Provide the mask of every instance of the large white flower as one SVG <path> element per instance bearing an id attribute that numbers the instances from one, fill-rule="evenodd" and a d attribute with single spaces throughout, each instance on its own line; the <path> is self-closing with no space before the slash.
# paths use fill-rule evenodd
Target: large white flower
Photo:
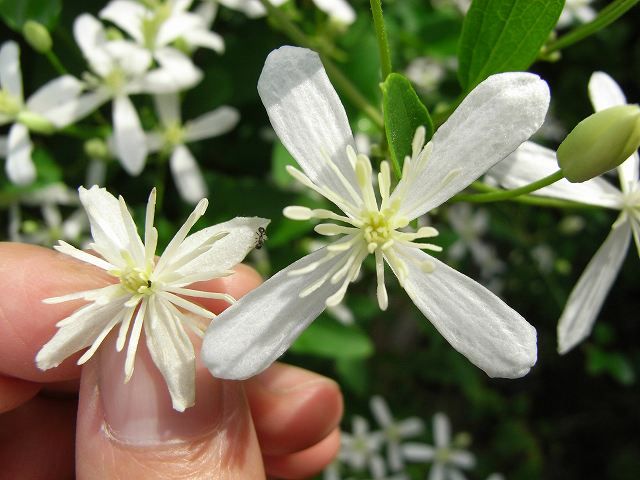
<path id="1" fill-rule="evenodd" d="M 219 107 L 183 124 L 181 118 L 179 98 L 177 94 L 155 95 L 154 100 L 163 130 L 147 134 L 147 141 L 150 151 L 158 151 L 164 149 L 171 154 L 169 163 L 177 189 L 183 199 L 194 204 L 207 195 L 207 188 L 197 163 L 195 159 L 185 144 L 192 142 L 221 135 L 234 128 L 239 119 L 239 114 L 236 109 L 226 106 Z"/>
<path id="2" fill-rule="evenodd" d="M 443 413 L 439 412 L 434 415 L 433 420 L 433 428 L 434 446 L 430 446 L 421 444 L 406 444 L 402 447 L 405 458 L 411 461 L 418 462 L 432 462 L 432 466 L 429 474 L 429 480 L 463 480 L 466 478 L 460 470 L 473 468 L 475 464 L 475 457 L 471 453 L 461 449 L 453 444 L 451 438 L 451 429 L 448 417 Z"/>
<path id="3" fill-rule="evenodd" d="M 80 81 L 69 75 L 62 76 L 48 82 L 38 90 L 25 102 L 23 92 L 19 46 L 13 40 L 3 43 L 0 52 L 0 125 L 12 123 L 7 137 L 0 149 L 0 156 L 6 156 L 7 160 L 5 168 L 9 179 L 14 183 L 22 185 L 29 184 L 35 179 L 36 171 L 31 156 L 33 147 L 29 134 L 29 129 L 38 130 L 38 126 L 43 130 L 65 127 L 75 119 L 62 109 L 81 93 L 83 86 Z"/>
<path id="4" fill-rule="evenodd" d="M 626 255 L 632 233 L 640 256 L 640 199 L 639 159 L 637 151 L 617 168 L 620 181 L 620 189 L 615 187 L 601 176 L 578 184 L 562 180 L 532 193 L 536 195 L 580 202 L 620 211 L 619 215 L 603 244 L 589 263 L 569 297 L 558 324 L 558 352 L 566 353 L 588 336 Z M 558 170 L 558 164 L 553 151 L 527 141 L 513 155 L 494 167 L 488 174 L 506 188 L 514 188 L 533 182 Z M 617 83 L 604 72 L 594 72 L 589 83 L 589 93 L 594 109 L 598 111 L 615 106 L 626 104 L 626 98 Z"/>
<path id="5" fill-rule="evenodd" d="M 208 200 L 202 199 L 158 259 L 155 254 L 158 235 L 153 223 L 155 207 L 155 188 L 151 193 L 146 211 L 144 243 L 140 238 L 134 222 L 122 197 L 116 199 L 104 189 L 96 187 L 87 190 L 80 187 L 80 199 L 88 214 L 94 241 L 90 246 L 99 256 L 84 252 L 62 241 L 55 248 L 61 252 L 105 270 L 118 282 L 99 289 L 74 293 L 45 300 L 49 304 L 81 299 L 89 303 L 58 323 L 59 329 L 54 336 L 37 354 L 36 361 L 39 368 L 45 370 L 59 365 L 65 358 L 82 349 L 90 347 L 78 361 L 81 365 L 92 356 L 109 333 L 120 323 L 117 345 L 118 352 L 128 343 L 124 370 L 125 382 L 132 377 L 136 352 L 143 327 L 147 346 L 154 362 L 166 381 L 175 410 L 182 411 L 195 402 L 195 354 L 193 346 L 185 330 L 185 325 L 201 336 L 207 321 L 215 317 L 213 313 L 183 297 L 213 298 L 233 302 L 229 295 L 189 289 L 191 283 L 222 277 L 233 273 L 232 269 L 255 246 L 257 229 L 268 224 L 267 220 L 259 218 L 237 218 L 187 236 L 189 231 L 206 210 Z"/>
<path id="6" fill-rule="evenodd" d="M 373 175 L 369 158 L 355 154 L 353 138 L 344 109 L 324 70 L 317 54 L 309 50 L 283 46 L 269 55 L 259 80 L 258 89 L 277 135 L 305 172 L 289 167 L 289 172 L 302 183 L 332 201 L 343 213 L 289 206 L 284 213 L 294 219 L 322 218 L 342 222 L 347 225 L 319 224 L 315 231 L 325 235 L 343 235 L 339 240 L 297 261 L 274 276 L 225 313 L 208 330 L 203 346 L 203 359 L 214 375 L 225 378 L 245 378 L 260 372 L 282 354 L 308 324 L 326 308 L 340 303 L 350 282 L 357 277 L 362 261 L 370 254 L 374 254 L 377 269 L 379 306 L 386 309 L 387 297 L 384 280 L 384 262 L 388 263 L 415 304 L 454 347 L 491 376 L 518 377 L 527 373 L 536 360 L 536 331 L 520 315 L 484 287 L 421 250 L 439 248 L 416 240 L 436 236 L 437 230 L 426 226 L 415 232 L 404 231 L 411 221 L 443 203 L 513 151 L 541 126 L 549 101 L 548 85 L 533 74 L 509 73 L 492 76 L 475 88 L 423 149 L 424 129 L 419 129 L 414 140 L 412 157 L 405 159 L 402 179 L 391 194 L 390 165 L 383 161 L 378 179 L 381 201 L 379 206 L 372 184 Z"/>

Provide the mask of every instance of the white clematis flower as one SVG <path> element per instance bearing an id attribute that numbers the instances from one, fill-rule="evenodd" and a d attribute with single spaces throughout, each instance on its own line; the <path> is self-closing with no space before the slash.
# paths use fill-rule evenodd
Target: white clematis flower
<path id="1" fill-rule="evenodd" d="M 22 78 L 19 58 L 20 52 L 18 44 L 12 41 L 4 42 L 0 50 L 0 125 L 12 123 L 7 138 L 0 140 L 0 156 L 8 158 L 5 167 L 8 178 L 15 184 L 24 185 L 29 184 L 35 180 L 36 172 L 31 156 L 33 148 L 28 130 L 50 131 L 56 128 L 61 128 L 73 122 L 74 118 L 65 111 L 65 107 L 79 95 L 83 88 L 82 82 L 69 75 L 62 76 L 48 82 L 37 91 L 25 102 L 23 94 Z"/>
<path id="2" fill-rule="evenodd" d="M 433 462 L 429 475 L 429 480 L 463 480 L 466 478 L 461 471 L 475 467 L 475 459 L 474 455 L 453 445 L 451 439 L 451 429 L 448 417 L 443 413 L 439 412 L 434 415 L 433 420 L 433 428 L 434 446 L 430 446 L 421 444 L 404 444 L 403 449 L 404 456 L 409 460 L 416 462 Z"/>
<path id="3" fill-rule="evenodd" d="M 565 28 L 570 26 L 575 23 L 588 23 L 596 19 L 597 13 L 593 7 L 590 7 L 594 0 L 566 0 L 565 4 L 557 23 L 556 28 Z"/>
<path id="4" fill-rule="evenodd" d="M 349 3 L 345 0 L 312 0 L 316 7 L 324 12 L 334 21 L 341 24 L 348 25 L 352 24 L 356 19 L 356 13 Z M 213 3 L 219 3 L 227 8 L 239 11 L 251 18 L 256 18 L 264 16 L 268 13 L 260 1 L 256 0 L 207 0 Z M 271 4 L 277 7 L 283 5 L 288 0 L 270 0 Z"/>
<path id="5" fill-rule="evenodd" d="M 375 254 L 378 282 L 377 297 L 382 310 L 388 305 L 384 279 L 384 261 L 388 264 L 416 305 L 454 347 L 491 376 L 516 378 L 527 373 L 536 360 L 536 331 L 521 316 L 484 287 L 421 250 L 440 250 L 434 245 L 414 241 L 438 235 L 434 228 L 422 227 L 416 232 L 403 231 L 411 221 L 440 205 L 514 150 L 542 124 L 549 100 L 548 85 L 533 74 L 511 73 L 492 76 L 474 89 L 423 149 L 424 129 L 419 129 L 413 143 L 413 156 L 405 160 L 402 179 L 391 194 L 391 178 L 388 162 L 383 162 L 378 176 L 381 204 L 377 201 L 372 183 L 373 173 L 368 157 L 354 153 L 354 141 L 344 109 L 324 70 L 317 54 L 307 49 L 284 46 L 269 55 L 259 81 L 258 89 L 276 133 L 305 172 L 289 167 L 289 172 L 299 181 L 327 198 L 342 210 L 343 214 L 300 207 L 287 207 L 284 215 L 296 219 L 320 218 L 342 222 L 347 225 L 321 224 L 315 228 L 318 233 L 329 236 L 342 235 L 340 239 L 290 265 L 242 299 L 241 308 L 231 308 L 208 330 L 203 346 L 203 359 L 216 377 L 241 379 L 257 374 L 279 357 L 295 339 L 326 307 L 340 303 L 349 285 L 358 275 L 363 260 L 370 254 Z"/>
<path id="6" fill-rule="evenodd" d="M 347 464 L 355 471 L 361 472 L 367 469 L 374 479 L 382 479 L 386 474 L 386 468 L 384 460 L 379 452 L 383 442 L 383 437 L 380 431 L 370 432 L 367 420 L 355 414 L 352 419 L 352 433 L 341 432 L 341 446 L 339 454 L 340 460 Z"/>
<path id="7" fill-rule="evenodd" d="M 637 151 L 617 168 L 620 181 L 620 189 L 616 188 L 601 176 L 582 183 L 571 183 L 564 179 L 532 193 L 536 195 L 574 201 L 620 211 L 619 215 L 603 244 L 589 263 L 569 297 L 558 324 L 558 352 L 565 354 L 589 335 L 599 312 L 626 256 L 632 234 L 640 256 L 640 197 L 639 158 Z M 510 157 L 490 171 L 489 175 L 506 188 L 515 188 L 533 182 L 558 170 L 558 164 L 553 151 L 527 141 Z M 594 72 L 589 83 L 589 93 L 594 109 L 600 111 L 614 106 L 626 104 L 626 98 L 617 83 L 604 72 Z"/>
<path id="8" fill-rule="evenodd" d="M 55 367 L 72 354 L 86 347 L 90 347 L 79 360 L 79 365 L 91 358 L 107 335 L 120 323 L 116 350 L 121 351 L 127 343 L 125 383 L 131 378 L 138 344 L 143 327 L 151 357 L 167 383 L 174 409 L 182 411 L 195 402 L 195 354 L 193 346 L 185 330 L 185 325 L 199 335 L 203 334 L 202 320 L 211 320 L 216 315 L 183 297 L 213 298 L 233 302 L 229 295 L 189 289 L 191 283 L 222 277 L 233 273 L 232 269 L 254 247 L 257 228 L 268 225 L 268 220 L 257 218 L 237 218 L 187 236 L 189 231 L 206 210 L 208 200 L 202 199 L 159 258 L 155 257 L 158 233 L 153 224 L 155 205 L 155 189 L 151 192 L 146 212 L 144 242 L 140 239 L 134 222 L 122 197 L 116 199 L 104 189 L 96 187 L 87 190 L 80 187 L 80 199 L 88 214 L 94 241 L 89 247 L 101 256 L 86 253 L 60 240 L 56 250 L 103 269 L 118 282 L 99 289 L 74 293 L 45 300 L 48 304 L 81 299 L 90 302 L 57 324 L 59 329 L 52 339 L 38 352 L 36 359 L 38 367 L 43 370 Z"/>
<path id="9" fill-rule="evenodd" d="M 183 124 L 181 119 L 179 98 L 177 94 L 167 94 L 154 97 L 156 108 L 162 127 L 162 131 L 147 134 L 147 144 L 151 152 L 158 151 L 163 149 L 170 152 L 170 166 L 177 189 L 183 199 L 194 204 L 207 195 L 207 188 L 201 172 L 195 159 L 185 144 L 196 141 L 221 135 L 235 127 L 239 120 L 239 114 L 237 110 L 231 107 L 223 106 L 211 111 Z"/>

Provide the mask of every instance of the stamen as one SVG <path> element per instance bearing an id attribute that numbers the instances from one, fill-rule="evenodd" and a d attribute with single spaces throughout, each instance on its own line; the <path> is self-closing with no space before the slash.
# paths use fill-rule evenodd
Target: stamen
<path id="1" fill-rule="evenodd" d="M 314 229 L 318 234 L 328 236 L 332 236 L 340 234 L 350 234 L 358 231 L 358 229 L 353 227 L 349 227 L 333 224 L 317 224 Z"/>
<path id="2" fill-rule="evenodd" d="M 307 207 L 299 206 L 287 206 L 283 211 L 283 215 L 288 218 L 292 220 L 298 220 L 302 221 L 311 219 L 313 215 L 312 210 Z"/>
<path id="3" fill-rule="evenodd" d="M 384 279 L 384 259 L 383 255 L 381 251 L 376 251 L 375 256 L 376 266 L 377 288 L 377 297 L 379 306 L 382 311 L 386 310 L 388 306 L 388 296 Z"/>

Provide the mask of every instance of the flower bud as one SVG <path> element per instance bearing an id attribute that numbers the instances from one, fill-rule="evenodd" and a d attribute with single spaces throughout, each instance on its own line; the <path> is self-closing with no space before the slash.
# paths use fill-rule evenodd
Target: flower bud
<path id="1" fill-rule="evenodd" d="M 51 121 L 41 115 L 27 110 L 23 110 L 17 115 L 17 120 L 21 123 L 27 127 L 31 131 L 45 134 L 49 134 L 54 133 L 55 127 Z"/>
<path id="2" fill-rule="evenodd" d="M 577 183 L 586 181 L 616 167 L 625 161 L 640 145 L 640 107 L 636 105 L 621 105 L 597 112 L 583 120 L 572 130 L 559 147 L 557 151 L 557 159 L 565 177 L 571 182 Z"/>
<path id="3" fill-rule="evenodd" d="M 98 137 L 87 140 L 84 145 L 84 150 L 86 154 L 89 158 L 105 160 L 109 158 L 110 156 L 109 150 L 107 145 L 104 140 Z"/>
<path id="4" fill-rule="evenodd" d="M 28 20 L 24 24 L 22 33 L 29 45 L 37 51 L 41 53 L 46 53 L 50 51 L 52 47 L 52 39 L 47 29 L 41 24 L 32 20 Z"/>

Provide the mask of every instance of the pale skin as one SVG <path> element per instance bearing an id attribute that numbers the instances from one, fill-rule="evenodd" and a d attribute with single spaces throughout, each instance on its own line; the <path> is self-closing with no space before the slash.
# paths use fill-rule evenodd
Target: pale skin
<path id="1" fill-rule="evenodd" d="M 56 368 L 42 372 L 34 364 L 35 353 L 54 335 L 56 322 L 69 315 L 81 302 L 45 305 L 42 299 L 75 291 L 103 286 L 110 280 L 104 272 L 49 249 L 21 244 L 0 243 L 0 464 L 5 478 L 55 478 L 102 479 L 195 479 L 202 478 L 258 480 L 266 478 L 298 479 L 312 476 L 331 462 L 339 447 L 339 423 L 342 413 L 342 397 L 337 383 L 315 373 L 282 364 L 275 364 L 257 377 L 241 382 L 214 380 L 200 363 L 197 368 L 196 405 L 181 414 L 170 409 L 169 394 L 141 339 L 133 377 L 128 385 L 119 381 L 125 354 L 115 352 L 113 335 L 106 340 L 98 354 L 82 367 L 75 365 L 80 354 L 72 356 Z M 197 284 L 199 289 L 229 293 L 237 299 L 261 283 L 259 275 L 248 266 L 239 265 L 234 276 Z M 161 439 L 144 437 L 142 443 L 132 442 L 129 433 L 139 440 L 138 416 L 129 416 L 127 395 L 143 387 L 152 392 L 144 391 L 143 413 L 162 435 Z M 216 313 L 224 307 L 220 301 L 202 300 L 200 304 Z"/>

